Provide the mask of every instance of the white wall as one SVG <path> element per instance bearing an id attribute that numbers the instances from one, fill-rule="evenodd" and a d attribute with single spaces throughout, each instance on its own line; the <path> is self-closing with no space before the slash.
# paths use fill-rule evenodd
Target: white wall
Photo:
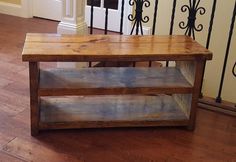
<path id="1" fill-rule="evenodd" d="M 23 18 L 27 18 L 32 17 L 32 11 L 31 11 L 32 9 L 31 4 L 32 0 L 0 0 L 0 13 L 16 16 L 23 17 Z"/>

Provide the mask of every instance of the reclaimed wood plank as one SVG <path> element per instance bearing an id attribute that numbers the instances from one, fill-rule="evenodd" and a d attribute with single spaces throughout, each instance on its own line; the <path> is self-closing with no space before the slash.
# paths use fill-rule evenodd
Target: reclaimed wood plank
<path id="1" fill-rule="evenodd" d="M 49 39 L 54 35 L 50 35 L 50 38 L 46 35 L 39 35 L 38 42 L 33 39 L 32 41 L 29 34 L 26 39 L 26 40 L 22 54 L 23 61 L 78 61 L 82 62 L 93 61 L 148 61 L 163 60 L 161 61 L 170 60 L 193 60 L 197 58 L 200 59 L 212 59 L 212 53 L 202 46 L 190 38 L 186 36 L 170 36 L 163 37 L 155 36 L 148 36 L 143 38 L 135 36 L 116 36 L 112 35 L 108 36 L 73 36 L 75 37 L 64 35 L 55 35 L 56 39 Z M 172 42 L 172 37 L 175 39 Z M 77 42 L 73 39 L 78 39 Z M 63 40 L 66 39 L 67 41 Z"/>
<path id="2" fill-rule="evenodd" d="M 48 43 L 46 42 L 57 43 L 69 43 L 67 42 L 74 43 L 86 43 L 90 42 L 97 43 L 110 41 L 109 42 L 117 43 L 122 42 L 127 43 L 131 43 L 135 42 L 140 41 L 143 43 L 149 43 L 150 41 L 156 43 L 165 43 L 170 41 L 173 43 L 194 42 L 196 41 L 192 39 L 193 38 L 187 36 L 181 35 L 177 35 L 169 36 L 171 35 L 163 36 L 156 36 L 154 37 L 150 35 L 141 36 L 139 35 L 132 35 L 134 36 L 126 35 L 121 35 L 123 36 L 117 35 L 112 35 L 114 36 L 108 35 L 76 35 L 60 34 L 40 33 L 27 33 L 27 36 L 25 42 L 41 42 Z"/>
<path id="3" fill-rule="evenodd" d="M 61 69 L 41 70 L 40 75 L 40 80 L 39 95 L 44 96 L 76 95 L 84 95 L 123 94 L 144 94 L 167 93 L 191 93 L 193 88 L 187 80 L 183 76 L 179 70 L 175 68 L 129 68 L 94 68 L 72 69 Z"/>
<path id="4" fill-rule="evenodd" d="M 39 116 L 39 98 L 38 94 L 39 80 L 39 63 L 35 62 L 29 62 L 29 68 L 30 86 L 30 101 L 31 119 L 31 135 L 33 135 L 33 136 L 38 134 L 38 130 Z"/>
<path id="5" fill-rule="evenodd" d="M 174 100 L 171 96 L 164 95 L 154 96 L 132 96 L 97 96 L 87 97 L 79 96 L 81 97 L 53 98 L 41 98 L 40 119 L 40 129 L 74 128 L 95 127 L 110 127 L 147 126 L 153 126 L 188 125 L 188 117 L 182 110 Z"/>
<path id="6" fill-rule="evenodd" d="M 177 102 L 179 106 L 188 117 L 190 114 L 191 108 L 192 98 L 192 94 L 174 94 L 172 95 L 176 102 Z"/>
<path id="7" fill-rule="evenodd" d="M 186 78 L 191 85 L 195 85 L 194 84 L 195 77 L 196 61 L 176 61 L 176 68 L 177 68 L 181 71 L 182 75 Z"/>
<path id="8" fill-rule="evenodd" d="M 194 90 L 192 95 L 191 104 L 190 115 L 188 129 L 190 130 L 194 130 L 195 128 L 197 109 L 198 105 L 198 101 L 201 91 L 201 84 L 204 73 L 205 61 L 196 60 L 196 64 L 195 68 L 193 72 L 195 74 L 194 81 Z"/>

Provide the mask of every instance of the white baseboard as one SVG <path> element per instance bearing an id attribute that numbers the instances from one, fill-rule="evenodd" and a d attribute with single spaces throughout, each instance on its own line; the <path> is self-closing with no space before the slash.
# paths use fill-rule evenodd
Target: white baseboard
<path id="1" fill-rule="evenodd" d="M 62 34 L 74 34 L 87 35 L 88 31 L 88 28 L 85 22 L 81 22 L 77 24 L 69 23 L 68 23 L 61 21 L 58 26 L 57 31 L 57 33 Z"/>
<path id="2" fill-rule="evenodd" d="M 0 2 L 0 13 L 14 16 L 22 17 L 27 18 L 31 17 L 33 16 L 29 15 L 29 12 L 26 6 L 25 5 L 25 1 L 27 0 L 23 0 L 22 3 L 22 5 L 12 4 L 10 3 Z"/>

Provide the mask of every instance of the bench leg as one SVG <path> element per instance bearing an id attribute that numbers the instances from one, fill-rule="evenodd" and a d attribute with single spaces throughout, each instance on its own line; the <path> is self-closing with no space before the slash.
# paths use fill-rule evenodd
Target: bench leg
<path id="1" fill-rule="evenodd" d="M 39 79 L 39 66 L 37 62 L 29 62 L 29 67 L 30 85 L 30 103 L 31 127 L 31 135 L 34 136 L 38 134 L 39 130 L 39 99 L 38 95 Z"/>
<path id="2" fill-rule="evenodd" d="M 193 131 L 195 129 L 196 117 L 198 105 L 198 102 L 201 91 L 202 78 L 204 73 L 204 67 L 205 61 L 203 60 L 197 60 L 196 63 L 195 73 L 194 86 L 194 91 L 192 97 L 192 101 L 191 106 L 192 104 L 191 108 L 192 107 L 190 114 L 190 120 L 189 124 L 187 128 L 188 130 L 192 130 Z"/>

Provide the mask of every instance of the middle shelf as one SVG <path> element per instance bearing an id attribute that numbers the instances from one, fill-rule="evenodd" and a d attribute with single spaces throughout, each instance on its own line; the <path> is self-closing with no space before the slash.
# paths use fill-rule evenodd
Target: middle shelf
<path id="1" fill-rule="evenodd" d="M 142 68 L 124 67 L 126 68 L 92 68 L 70 69 L 55 69 L 41 70 L 40 73 L 39 96 L 53 96 L 76 95 L 110 95 L 133 94 L 153 94 L 162 93 L 166 94 L 181 93 L 193 93 L 193 87 L 185 78 L 181 73 L 180 70 L 174 67 Z"/>

